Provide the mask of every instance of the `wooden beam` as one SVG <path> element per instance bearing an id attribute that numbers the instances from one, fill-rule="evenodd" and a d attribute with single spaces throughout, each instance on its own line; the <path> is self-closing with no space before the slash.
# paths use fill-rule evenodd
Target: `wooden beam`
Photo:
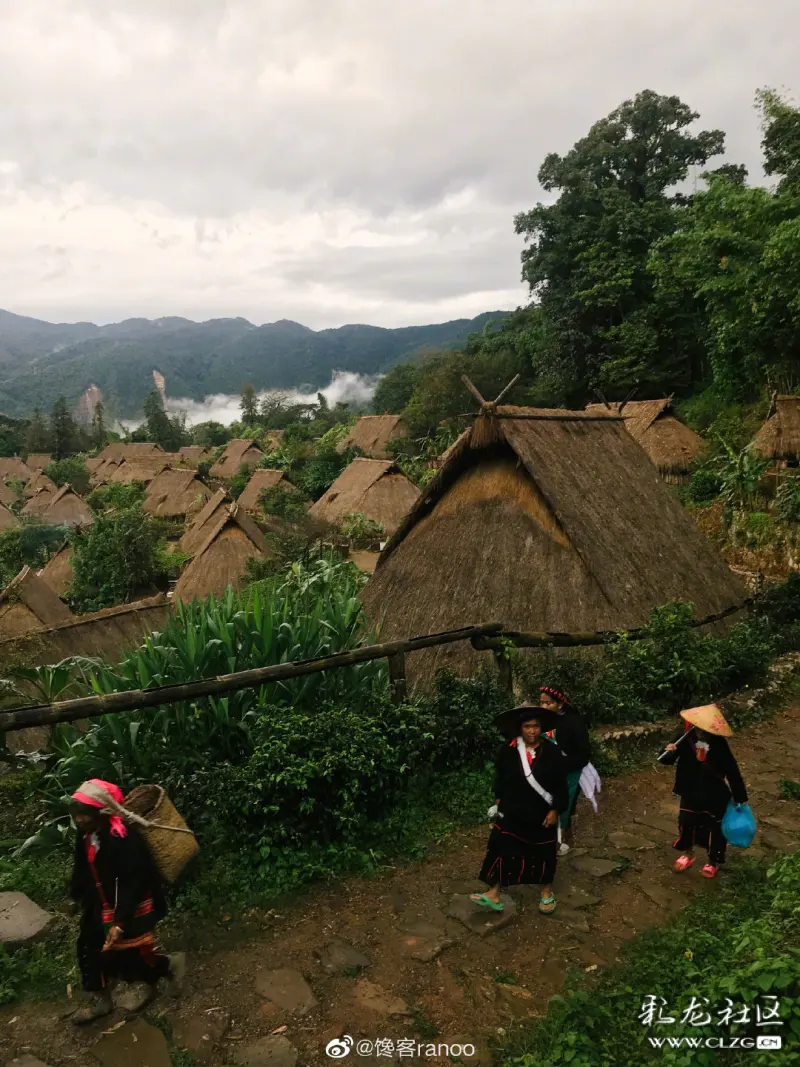
<path id="1" fill-rule="evenodd" d="M 155 707 L 208 696 L 234 692 L 282 680 L 394 656 L 422 649 L 502 633 L 501 622 L 460 628 L 435 634 L 367 646 L 322 658 L 267 666 L 201 680 L 143 690 L 133 690 L 74 699 L 48 704 L 21 707 L 0 714 L 0 732 L 9 732 L 35 726 L 48 725 L 109 714 Z"/>
<path id="2" fill-rule="evenodd" d="M 604 645 L 608 640 L 620 635 L 618 631 L 577 632 L 571 633 L 547 632 L 534 633 L 526 632 L 503 631 L 502 635 L 491 636 L 481 635 L 471 639 L 472 647 L 479 651 L 495 651 L 501 648 L 504 641 L 511 641 L 516 647 L 587 647 Z M 742 610 L 753 602 L 751 597 L 741 603 L 693 622 L 691 627 L 698 628 L 719 621 Z M 623 632 L 628 640 L 641 640 L 650 635 L 648 629 L 644 627 Z"/>
<path id="3" fill-rule="evenodd" d="M 518 373 L 507 385 L 501 392 L 493 403 L 498 406 L 502 400 L 509 392 L 521 377 L 522 376 Z"/>
<path id="4" fill-rule="evenodd" d="M 461 380 L 467 388 L 478 401 L 482 407 L 486 404 L 485 400 L 466 374 L 461 376 Z"/>

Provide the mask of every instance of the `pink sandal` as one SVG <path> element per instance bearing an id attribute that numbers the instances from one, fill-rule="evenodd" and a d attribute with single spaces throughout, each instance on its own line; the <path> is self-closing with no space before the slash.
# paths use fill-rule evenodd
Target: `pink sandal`
<path id="1" fill-rule="evenodd" d="M 691 857 L 686 855 L 682 855 L 674 862 L 674 870 L 677 872 L 684 872 L 696 862 L 696 857 Z"/>
<path id="2" fill-rule="evenodd" d="M 701 875 L 706 878 L 714 878 L 718 870 L 717 866 L 712 864 L 708 863 L 701 870 Z"/>

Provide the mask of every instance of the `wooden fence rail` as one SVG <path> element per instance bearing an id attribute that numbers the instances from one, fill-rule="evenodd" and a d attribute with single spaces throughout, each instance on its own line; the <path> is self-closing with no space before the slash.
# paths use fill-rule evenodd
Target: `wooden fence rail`
<path id="1" fill-rule="evenodd" d="M 476 650 L 492 650 L 495 654 L 504 684 L 510 688 L 511 680 L 510 665 L 501 653 L 508 642 L 518 647 L 566 647 L 599 646 L 619 634 L 612 631 L 581 633 L 527 633 L 504 630 L 502 623 L 488 623 L 407 639 L 370 645 L 322 658 L 278 664 L 180 684 L 77 698 L 48 704 L 19 707 L 0 714 L 0 734 L 32 727 L 50 725 L 109 714 L 155 707 L 203 697 L 221 695 L 322 671 L 346 667 L 378 659 L 388 659 L 390 681 L 395 699 L 404 699 L 406 692 L 405 654 L 418 650 L 468 640 Z M 741 610 L 752 601 L 748 601 L 695 621 L 693 627 L 702 627 L 721 620 Z M 641 640 L 649 634 L 646 627 L 625 632 L 629 640 Z"/>

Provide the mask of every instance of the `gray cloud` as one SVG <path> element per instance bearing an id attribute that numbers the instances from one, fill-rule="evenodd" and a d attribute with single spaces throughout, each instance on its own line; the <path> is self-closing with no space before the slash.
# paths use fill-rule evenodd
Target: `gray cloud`
<path id="1" fill-rule="evenodd" d="M 644 87 L 679 95 L 700 112 L 702 125 L 726 129 L 729 160 L 745 162 L 758 177 L 759 131 L 751 100 L 757 86 L 789 84 L 795 75 L 800 12 L 795 0 L 690 3 L 686 0 L 565 0 L 560 5 L 523 0 L 372 0 L 0 0 L 0 238 L 8 252 L 0 281 L 8 307 L 33 314 L 104 319 L 124 314 L 242 314 L 257 320 L 296 314 L 313 327 L 361 318 L 388 325 L 475 313 L 502 300 L 510 307 L 524 299 L 512 215 L 540 198 L 535 174 L 547 151 L 564 152 L 595 120 Z M 36 250 L 43 244 L 64 246 L 58 262 Z"/>

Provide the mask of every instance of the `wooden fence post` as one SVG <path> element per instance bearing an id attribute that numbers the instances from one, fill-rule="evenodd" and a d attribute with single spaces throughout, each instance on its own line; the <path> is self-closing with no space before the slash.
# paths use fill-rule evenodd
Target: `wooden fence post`
<path id="1" fill-rule="evenodd" d="M 387 657 L 389 669 L 389 676 L 393 702 L 398 704 L 405 702 L 407 695 L 407 688 L 405 662 L 405 654 L 401 652 Z"/>

